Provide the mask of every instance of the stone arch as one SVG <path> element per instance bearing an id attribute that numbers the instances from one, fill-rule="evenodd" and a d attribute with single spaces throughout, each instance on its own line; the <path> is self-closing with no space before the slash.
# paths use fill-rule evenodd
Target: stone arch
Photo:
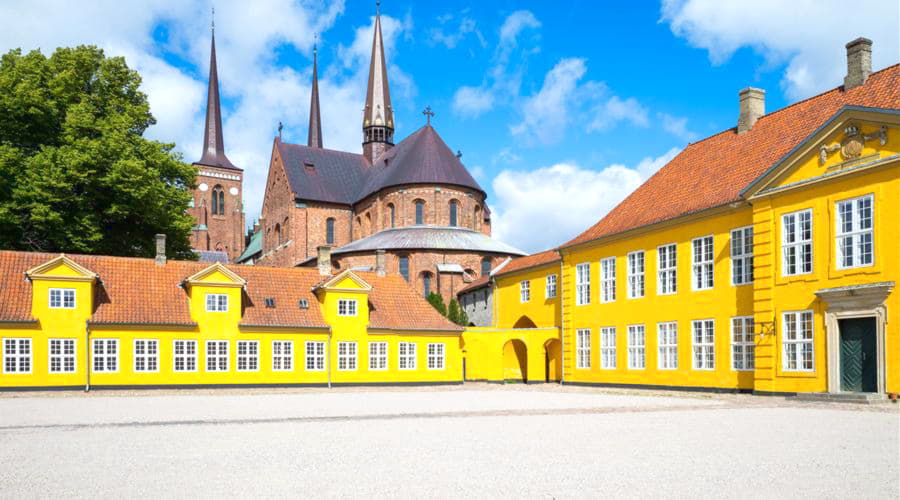
<path id="1" fill-rule="evenodd" d="M 427 223 L 427 202 L 420 198 L 418 198 L 413 201 L 413 208 L 414 224 L 421 225 Z"/>
<path id="2" fill-rule="evenodd" d="M 512 339 L 505 343 L 503 349 L 503 369 L 505 381 L 527 382 L 527 348 L 524 342 L 518 339 Z"/>
<path id="3" fill-rule="evenodd" d="M 460 203 L 456 198 L 449 200 L 448 207 L 448 225 L 452 227 L 456 227 L 461 225 L 459 220 L 460 218 Z"/>
<path id="4" fill-rule="evenodd" d="M 536 324 L 526 315 L 523 315 L 516 321 L 513 327 L 517 329 L 524 328 L 537 328 Z"/>

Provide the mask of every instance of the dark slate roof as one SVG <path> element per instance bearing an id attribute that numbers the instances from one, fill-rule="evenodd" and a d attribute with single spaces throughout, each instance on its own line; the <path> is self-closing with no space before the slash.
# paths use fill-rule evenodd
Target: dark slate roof
<path id="1" fill-rule="evenodd" d="M 249 243 L 244 252 L 234 261 L 239 264 L 245 262 L 254 257 L 262 251 L 262 230 L 256 232 L 252 235 Z"/>
<path id="2" fill-rule="evenodd" d="M 356 201 L 366 173 L 369 167 L 364 155 L 319 148 L 313 148 L 302 145 L 284 143 L 276 139 L 276 143 L 285 166 L 287 177 L 293 191 L 298 199 L 311 200 L 343 204 L 351 204 Z M 307 168 L 307 164 L 311 164 L 313 168 Z"/>
<path id="3" fill-rule="evenodd" d="M 384 230 L 336 249 L 332 253 L 336 255 L 359 252 L 371 252 L 376 250 L 423 249 L 461 250 L 522 256 L 526 254 L 518 249 L 481 233 L 468 229 L 456 227 L 423 226 L 411 226 Z"/>
<path id="4" fill-rule="evenodd" d="M 195 252 L 199 255 L 198 261 L 203 262 L 220 262 L 224 264 L 229 263 L 228 256 L 226 252 L 222 251 L 210 251 L 200 250 Z"/>

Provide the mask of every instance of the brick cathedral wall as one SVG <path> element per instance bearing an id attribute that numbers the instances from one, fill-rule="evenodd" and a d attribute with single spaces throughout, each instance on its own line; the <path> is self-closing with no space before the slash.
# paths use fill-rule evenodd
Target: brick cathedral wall
<path id="1" fill-rule="evenodd" d="M 206 224 L 207 231 L 194 231 L 192 237 L 192 247 L 198 250 L 222 250 L 227 252 L 230 260 L 234 259 L 244 251 L 244 227 L 242 173 L 203 165 L 195 165 L 198 169 L 197 188 L 193 191 L 194 207 L 188 210 L 198 224 Z M 212 214 L 212 194 L 221 188 L 225 194 L 225 210 L 223 215 Z M 202 190 L 202 185 L 206 186 L 206 190 Z M 236 190 L 236 194 L 232 194 L 232 189 Z"/>

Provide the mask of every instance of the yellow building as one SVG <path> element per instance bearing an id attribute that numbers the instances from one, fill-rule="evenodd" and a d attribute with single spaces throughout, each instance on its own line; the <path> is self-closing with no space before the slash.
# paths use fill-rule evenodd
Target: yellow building
<path id="1" fill-rule="evenodd" d="M 96 256 L 72 256 L 19 252 L 0 252 L 0 340 L 2 347 L 0 389 L 249 386 L 458 383 L 462 382 L 461 329 L 441 316 L 399 276 L 348 270 L 333 276 L 326 262 L 323 274 L 313 269 L 287 269 L 190 262 Z"/>

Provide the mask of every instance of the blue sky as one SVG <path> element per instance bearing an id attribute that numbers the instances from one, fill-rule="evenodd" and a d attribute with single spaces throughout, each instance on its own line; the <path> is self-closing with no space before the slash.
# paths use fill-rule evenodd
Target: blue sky
<path id="1" fill-rule="evenodd" d="M 531 252 L 558 245 L 597 220 L 687 144 L 736 125 L 738 90 L 749 85 L 766 89 L 766 109 L 771 111 L 840 84 L 845 71 L 845 43 L 858 36 L 873 38 L 875 69 L 900 61 L 900 14 L 897 2 L 861 1 L 849 16 L 844 2 L 801 0 L 788 3 L 771 0 L 723 2 L 709 0 L 650 2 L 422 2 L 384 0 L 382 10 L 398 142 L 424 124 L 423 108 L 428 104 L 436 113 L 433 123 L 448 145 L 463 152 L 463 160 L 486 191 L 495 214 L 495 236 Z M 285 141 L 305 142 L 313 36 L 318 31 L 320 79 L 325 147 L 359 152 L 361 112 L 370 46 L 374 1 L 300 2 L 271 0 L 249 3 L 216 1 L 220 84 L 224 97 L 226 151 L 246 172 L 244 196 L 249 223 L 259 213 L 271 145 L 279 121 L 285 123 Z M 153 138 L 176 143 L 188 162 L 199 158 L 208 59 L 210 2 L 151 0 L 138 5 L 104 0 L 74 6 L 66 2 L 6 2 L 0 6 L 0 50 L 41 48 L 47 54 L 59 45 L 97 44 L 141 71 L 158 125 L 148 132 Z"/>

